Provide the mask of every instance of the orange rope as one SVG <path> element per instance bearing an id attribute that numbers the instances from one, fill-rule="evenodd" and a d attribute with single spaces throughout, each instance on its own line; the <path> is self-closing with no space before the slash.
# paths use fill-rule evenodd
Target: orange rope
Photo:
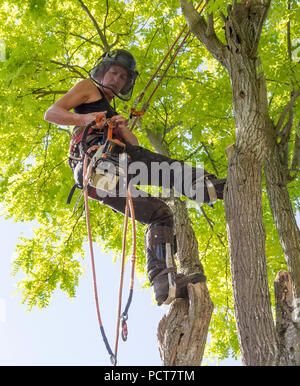
<path id="1" fill-rule="evenodd" d="M 143 109 L 143 114 L 139 114 L 135 115 L 133 122 L 130 128 L 132 132 L 136 124 L 145 113 L 149 106 L 150 102 L 167 73 L 167 72 L 174 61 L 180 50 L 183 46 L 187 39 L 191 33 L 190 29 L 186 34 L 173 55 L 170 60 L 168 64 L 156 86 L 152 92 L 146 103 L 144 104 Z M 146 91 L 154 79 L 169 55 L 172 50 L 182 35 L 188 25 L 186 24 L 173 44 L 159 65 L 157 69 L 151 78 L 142 92 L 137 99 L 134 105 L 133 110 L 135 111 L 137 104 L 141 102 L 143 98 Z M 195 9 L 197 10 L 203 2 L 203 0 L 201 0 L 198 4 Z M 202 12 L 206 5 L 205 3 L 199 13 L 201 15 Z"/>
<path id="2" fill-rule="evenodd" d="M 126 249 L 126 237 L 128 225 L 129 211 L 132 219 L 133 249 L 131 261 L 132 262 L 131 277 L 130 290 L 133 291 L 134 281 L 134 277 L 136 257 L 136 239 L 135 216 L 132 198 L 130 193 L 130 189 L 128 186 L 127 192 L 125 214 L 125 219 L 123 235 L 122 250 L 122 255 L 121 270 L 119 290 L 118 312 L 117 317 L 116 337 L 115 344 L 115 353 L 113 354 L 106 337 L 103 327 L 100 312 L 95 265 L 95 261 L 92 242 L 92 235 L 90 221 L 88 197 L 88 183 L 86 174 L 87 172 L 88 154 L 86 154 L 84 159 L 83 174 L 83 181 L 84 199 L 86 215 L 86 222 L 87 228 L 92 269 L 94 293 L 98 322 L 103 339 L 112 361 L 113 365 L 116 366 L 117 362 L 117 357 L 119 337 L 119 330 L 121 310 L 122 296 L 124 273 Z M 88 153 L 100 147 L 101 146 L 93 146 L 88 149 Z"/>
<path id="3" fill-rule="evenodd" d="M 123 286 L 124 270 L 125 264 L 126 242 L 126 238 L 128 222 L 129 210 L 128 201 L 128 197 L 126 198 L 125 219 L 123 234 L 122 249 L 121 271 L 119 289 L 118 306 L 117 321 L 116 328 L 115 349 L 114 355 L 117 357 L 118 345 L 119 338 L 119 334 L 120 316 L 121 312 L 122 292 Z"/>
<path id="4" fill-rule="evenodd" d="M 92 269 L 93 280 L 94 290 L 94 294 L 95 298 L 97 315 L 98 319 L 99 325 L 102 326 L 102 323 L 100 313 L 98 297 L 96 278 L 95 266 L 95 262 L 92 243 L 92 238 L 90 222 L 89 210 L 88 197 L 88 193 L 86 177 L 88 155 L 85 155 L 84 162 L 83 175 L 84 193 L 84 197 L 86 216 L 86 220 L 88 235 L 90 253 L 91 257 Z M 88 153 L 89 153 L 93 150 L 99 148 L 99 146 L 93 146 L 88 149 Z"/>
<path id="5" fill-rule="evenodd" d="M 123 233 L 122 250 L 121 270 L 119 290 L 118 303 L 118 310 L 116 328 L 115 346 L 115 350 L 114 354 L 116 358 L 118 351 L 119 335 L 120 323 L 121 309 L 122 299 L 123 283 L 125 263 L 126 247 L 126 238 L 128 226 L 129 209 L 132 220 L 133 245 L 133 249 L 131 263 L 132 261 L 131 277 L 130 290 L 133 290 L 134 282 L 134 277 L 136 257 L 136 237 L 135 220 L 135 216 L 132 199 L 130 192 L 130 187 L 128 187 L 127 192 L 125 214 L 125 220 Z"/>
<path id="6" fill-rule="evenodd" d="M 111 362 L 115 365 L 117 360 L 112 351 L 107 339 L 102 322 L 100 312 L 97 285 L 95 265 L 95 261 L 92 242 L 92 237 L 89 212 L 87 178 L 86 174 L 87 172 L 87 168 L 88 154 L 86 154 L 84 159 L 83 176 L 83 182 L 84 198 L 86 217 L 86 222 L 88 234 L 89 246 L 91 258 L 92 272 L 93 278 L 94 296 L 96 305 L 96 309 L 98 321 L 99 326 L 102 337 L 107 350 L 110 356 Z M 87 150 L 89 154 L 91 151 L 99 148 L 99 146 L 92 146 Z"/>

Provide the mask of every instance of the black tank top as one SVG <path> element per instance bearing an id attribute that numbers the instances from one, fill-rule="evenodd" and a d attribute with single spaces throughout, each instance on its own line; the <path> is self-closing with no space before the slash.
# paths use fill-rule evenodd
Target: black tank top
<path id="1" fill-rule="evenodd" d="M 88 103 L 84 103 L 74 107 L 74 112 L 80 114 L 85 114 L 95 112 L 107 111 L 106 117 L 109 118 L 113 117 L 114 115 L 118 115 L 118 113 L 111 107 L 106 98 L 104 94 L 98 86 L 97 88 L 102 98 L 98 100 L 93 102 Z"/>

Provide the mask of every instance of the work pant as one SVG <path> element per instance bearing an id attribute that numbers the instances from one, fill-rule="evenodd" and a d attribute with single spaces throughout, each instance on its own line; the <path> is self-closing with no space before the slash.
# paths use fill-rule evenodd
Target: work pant
<path id="1" fill-rule="evenodd" d="M 139 146 L 135 146 L 128 144 L 126 146 L 126 153 L 130 155 L 132 162 L 141 162 L 148 170 L 148 179 L 147 184 L 155 185 L 166 188 L 175 188 L 179 180 L 179 185 L 177 189 L 190 198 L 193 198 L 186 191 L 184 184 L 186 180 L 192 181 L 201 175 L 214 176 L 201 169 L 189 166 L 182 161 L 178 161 L 154 152 Z M 168 206 L 164 201 L 145 192 L 142 192 L 142 196 L 132 197 L 135 215 L 136 220 L 143 224 L 151 225 L 156 224 L 166 225 L 172 227 L 173 225 L 173 217 L 172 212 Z M 98 194 L 96 188 L 89 188 L 89 194 L 90 198 L 98 200 L 103 204 L 110 207 L 114 210 L 124 214 L 126 205 L 126 197 Z M 174 165 L 176 162 L 178 167 L 173 169 L 171 168 L 168 170 L 169 178 L 163 178 L 165 177 L 162 171 L 156 179 L 151 179 L 151 168 L 155 168 L 156 163 L 159 164 L 164 163 L 168 165 Z M 75 169 L 74 178 L 82 186 L 82 166 Z M 209 202 L 208 194 L 205 185 L 203 188 L 203 201 Z M 132 179 L 134 175 L 128 176 Z M 186 175 L 177 175 L 181 173 Z"/>
<path id="2" fill-rule="evenodd" d="M 165 270 L 166 266 L 166 254 L 165 247 L 167 242 L 171 245 L 172 255 L 176 246 L 173 225 L 173 214 L 170 208 L 162 199 L 153 196 L 143 191 L 141 195 L 136 195 L 132 194 L 132 198 L 135 215 L 136 220 L 143 224 L 148 224 L 145 234 L 145 247 L 147 262 L 147 271 L 151 286 L 155 277 Z M 127 143 L 125 152 L 129 155 L 132 162 L 130 165 L 142 163 L 143 168 L 147 170 L 148 181 L 144 181 L 143 185 L 154 185 L 165 188 L 173 188 L 194 200 L 194 198 L 190 191 L 192 181 L 201 176 L 216 178 L 202 169 L 189 166 L 182 161 L 175 160 L 157 153 L 152 152 L 139 146 L 134 146 Z M 90 186 L 88 192 L 90 198 L 97 200 L 116 211 L 124 214 L 126 206 L 126 194 L 117 195 L 107 194 L 103 195 L 102 191 Z M 83 186 L 82 181 L 82 164 L 78 164 L 74 171 L 74 178 L 79 186 Z M 163 162 L 167 167 L 163 170 L 153 180 L 151 171 L 155 171 Z M 206 186 L 203 181 L 202 190 L 203 202 L 210 202 Z M 134 172 L 128 175 L 128 180 L 133 182 L 136 175 Z M 166 284 L 168 281 L 167 276 L 165 275 Z M 159 291 L 159 287 L 155 289 Z M 187 184 L 184 183 L 188 180 Z"/>

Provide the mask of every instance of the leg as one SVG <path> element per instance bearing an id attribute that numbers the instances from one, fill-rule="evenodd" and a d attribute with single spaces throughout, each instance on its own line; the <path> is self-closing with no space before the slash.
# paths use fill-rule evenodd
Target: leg
<path id="1" fill-rule="evenodd" d="M 164 303 L 168 304 L 175 298 L 182 298 L 187 296 L 187 284 L 190 282 L 194 283 L 205 280 L 204 275 L 197 273 L 186 276 L 176 273 L 176 266 L 174 260 L 175 241 L 173 227 L 173 215 L 169 207 L 160 199 L 147 195 L 147 197 L 132 197 L 136 220 L 144 224 L 148 224 L 145 234 L 146 267 L 150 283 L 154 290 L 155 297 L 159 306 Z M 107 196 L 100 199 L 102 203 L 121 213 L 125 213 L 126 197 L 111 197 Z M 97 199 L 96 188 L 90 194 L 92 198 Z"/>
<path id="2" fill-rule="evenodd" d="M 155 297 L 158 305 L 164 304 L 169 304 L 176 298 L 183 298 L 187 297 L 187 283 L 195 283 L 206 280 L 205 276 L 200 273 L 196 273 L 189 275 L 177 274 L 177 271 L 174 259 L 174 238 L 173 229 L 160 223 L 148 226 L 145 235 L 145 243 L 147 262 L 147 271 L 150 283 L 154 290 Z"/>
<path id="3" fill-rule="evenodd" d="M 203 169 L 190 166 L 182 161 L 175 160 L 157 153 L 152 152 L 139 146 L 134 146 L 127 143 L 126 152 L 130 155 L 133 162 L 142 162 L 146 167 L 147 171 L 146 182 L 145 184 L 158 186 L 162 186 L 166 188 L 172 188 L 180 194 L 184 194 L 188 198 L 195 200 L 199 203 L 204 202 L 211 203 L 217 199 L 223 199 L 223 191 L 226 180 L 224 179 L 218 180 L 216 176 L 207 172 Z"/>
<path id="4" fill-rule="evenodd" d="M 161 200 L 149 195 L 144 192 L 143 196 L 133 197 L 133 204 L 137 221 L 148 225 L 146 233 L 145 241 L 147 264 L 147 271 L 150 282 L 154 289 L 155 296 L 159 306 L 163 303 L 169 304 L 175 297 L 187 297 L 187 284 L 190 282 L 198 282 L 205 279 L 202 274 L 195 274 L 187 276 L 176 274 L 176 267 L 174 261 L 174 245 L 173 222 L 173 215 L 169 207 Z M 90 198 L 98 200 L 102 203 L 121 213 L 125 214 L 126 197 L 122 197 L 107 195 L 103 196 L 102 191 L 90 186 L 89 191 Z M 78 167 L 74 172 L 75 181 L 82 183 L 82 168 Z"/>

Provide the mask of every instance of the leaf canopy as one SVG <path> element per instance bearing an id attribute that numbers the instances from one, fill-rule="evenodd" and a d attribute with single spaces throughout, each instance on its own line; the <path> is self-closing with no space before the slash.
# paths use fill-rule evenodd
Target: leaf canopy
<path id="1" fill-rule="evenodd" d="M 167 51 L 185 24 L 178 0 L 139 0 L 132 1 L 110 0 L 61 1 L 49 0 L 6 1 L 0 0 L 1 33 L 0 38 L 5 47 L 5 60 L 0 63 L 1 101 L 0 191 L 5 215 L 21 222 L 35 221 L 37 225 L 32 238 L 20 238 L 13 266 L 13 273 L 23 272 L 23 278 L 16 286 L 21 290 L 23 300 L 30 308 L 34 306 L 44 307 L 49 304 L 53 292 L 57 287 L 73 298 L 83 271 L 81 264 L 84 254 L 84 243 L 87 237 L 82 204 L 74 214 L 66 201 L 73 179 L 67 160 L 71 128 L 47 123 L 43 118 L 46 109 L 77 82 L 85 77 L 103 51 L 112 47 L 129 49 L 136 58 L 139 74 L 131 103 L 116 101 L 117 110 L 127 117 L 134 100 L 140 93 Z M 190 35 L 152 101 L 148 111 L 135 131 L 141 145 L 154 150 L 147 133 L 154 133 L 172 157 L 196 164 L 204 163 L 205 169 L 225 179 L 227 164 L 225 148 L 235 141 L 235 129 L 231 98 L 231 85 L 227 72 L 207 51 L 196 38 Z M 215 210 L 203 205 L 206 216 L 197 208 L 191 205 L 189 212 L 199 246 L 199 256 L 204 266 L 211 297 L 215 307 L 210 329 L 211 337 L 206 355 L 222 359 L 230 355 L 237 356 L 239 351 L 235 325 L 223 202 L 216 202 Z M 272 4 L 259 46 L 259 53 L 267 82 L 271 118 L 276 121 L 290 97 L 291 90 L 300 83 L 299 8 L 296 1 L 290 1 L 290 10 L 286 5 L 286 1 L 280 0 Z M 94 240 L 116 256 L 120 256 L 123 224 L 123 216 L 96 202 L 90 202 L 92 225 Z M 270 287 L 277 272 L 285 267 L 284 257 L 272 219 L 265 190 L 263 186 L 264 216 Z M 215 12 L 217 34 L 221 41 L 226 42 L 221 18 L 217 16 L 220 9 L 226 14 L 228 1 L 216 0 L 209 3 L 210 10 Z M 138 273 L 145 274 L 144 227 L 138 224 Z M 299 192 L 299 181 L 297 177 L 289 186 L 289 192 L 296 211 Z M 293 128 L 288 155 L 291 163 L 297 128 Z M 293 55 L 289 56 L 287 40 L 287 25 L 289 21 Z M 294 107 L 295 122 L 300 120 L 299 102 Z M 156 80 L 162 75 L 161 69 Z"/>

